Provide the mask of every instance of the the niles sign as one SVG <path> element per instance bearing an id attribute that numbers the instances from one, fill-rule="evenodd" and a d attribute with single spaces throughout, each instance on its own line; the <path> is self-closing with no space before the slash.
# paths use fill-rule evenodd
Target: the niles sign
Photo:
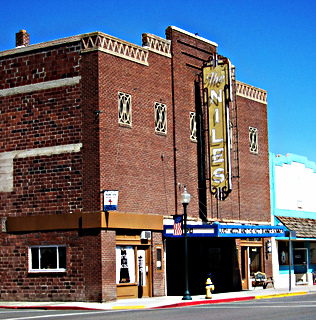
<path id="1" fill-rule="evenodd" d="M 209 131 L 209 142 L 210 148 L 209 152 L 210 160 L 210 170 L 211 192 L 220 200 L 224 200 L 231 190 L 231 170 L 229 132 L 229 91 L 230 85 L 229 64 L 224 64 L 213 67 L 209 66 L 203 68 L 203 77 L 204 103 L 208 105 Z"/>

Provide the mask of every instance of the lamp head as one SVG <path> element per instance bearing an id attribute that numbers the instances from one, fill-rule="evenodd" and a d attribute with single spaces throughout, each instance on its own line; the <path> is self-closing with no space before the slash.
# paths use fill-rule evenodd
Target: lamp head
<path id="1" fill-rule="evenodd" d="M 191 197 L 191 196 L 187 191 L 186 186 L 184 186 L 184 190 L 180 197 L 182 205 L 183 204 L 189 204 Z"/>

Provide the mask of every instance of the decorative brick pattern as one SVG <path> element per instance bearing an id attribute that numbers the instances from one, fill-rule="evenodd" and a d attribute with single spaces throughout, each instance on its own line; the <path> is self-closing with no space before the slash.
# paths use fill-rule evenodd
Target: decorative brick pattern
<path id="1" fill-rule="evenodd" d="M 156 53 L 164 55 L 170 58 L 171 58 L 171 41 L 161 38 L 151 34 L 145 33 L 142 36 L 142 43 L 143 47 L 148 47 L 148 49 Z"/>
<path id="2" fill-rule="evenodd" d="M 239 81 L 236 82 L 237 86 L 237 95 L 244 97 L 248 99 L 256 101 L 262 103 L 267 104 L 267 93 L 265 90 L 257 88 L 241 82 Z"/>
<path id="3" fill-rule="evenodd" d="M 92 34 L 83 35 L 82 40 L 83 48 L 83 52 L 86 52 L 98 50 L 132 61 L 146 65 L 148 64 L 147 60 L 148 56 L 148 52 L 147 50 L 122 40 L 105 34 L 100 32 L 90 33 Z"/>

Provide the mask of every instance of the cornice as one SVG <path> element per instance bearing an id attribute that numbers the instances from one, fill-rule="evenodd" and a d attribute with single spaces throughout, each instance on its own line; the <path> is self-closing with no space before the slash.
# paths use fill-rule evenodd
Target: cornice
<path id="1" fill-rule="evenodd" d="M 267 104 L 267 91 L 247 84 L 239 81 L 236 81 L 237 92 L 236 92 L 238 96 L 239 96 L 252 100 L 265 104 Z"/>

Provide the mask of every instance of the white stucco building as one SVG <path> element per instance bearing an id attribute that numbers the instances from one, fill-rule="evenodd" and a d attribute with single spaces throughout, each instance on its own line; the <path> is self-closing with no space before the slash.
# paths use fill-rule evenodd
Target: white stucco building
<path id="1" fill-rule="evenodd" d="M 272 220 L 275 225 L 284 225 L 288 231 L 295 231 L 296 235 L 292 239 L 292 248 L 291 277 L 289 275 L 290 266 L 289 265 L 289 237 L 272 239 L 272 246 L 273 272 L 276 288 L 288 287 L 291 279 L 291 286 L 308 284 L 309 285 L 315 284 L 315 279 L 312 272 L 316 273 L 316 164 L 305 157 L 292 154 L 287 154 L 286 156 L 270 153 L 270 183 Z"/>

